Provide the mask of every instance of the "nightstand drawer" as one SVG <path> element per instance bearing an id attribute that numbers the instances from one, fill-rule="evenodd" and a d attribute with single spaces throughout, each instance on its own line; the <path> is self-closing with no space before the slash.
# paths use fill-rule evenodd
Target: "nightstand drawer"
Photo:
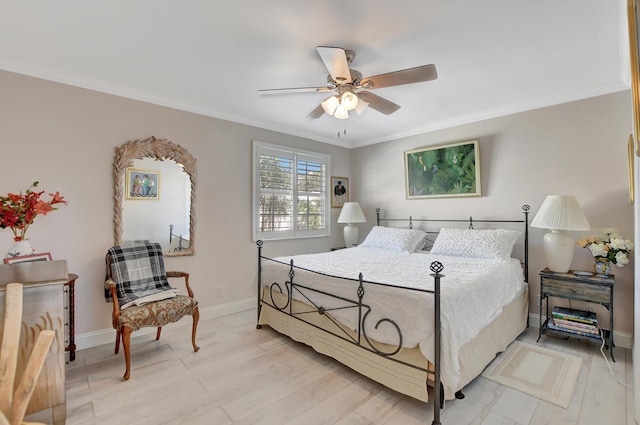
<path id="1" fill-rule="evenodd" d="M 545 278 L 543 281 L 543 291 L 546 295 L 573 299 L 599 303 L 603 303 L 607 304 L 611 303 L 611 288 L 605 285 L 582 283 L 573 281 L 572 282 Z"/>

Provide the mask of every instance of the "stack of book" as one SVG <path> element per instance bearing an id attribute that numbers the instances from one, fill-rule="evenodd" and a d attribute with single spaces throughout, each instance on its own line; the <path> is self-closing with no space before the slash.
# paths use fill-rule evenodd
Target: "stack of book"
<path id="1" fill-rule="evenodd" d="M 548 328 L 555 331 L 566 332 L 596 339 L 600 339 L 600 334 L 596 314 L 592 312 L 555 306 L 553 310 L 552 317 L 548 323 Z"/>

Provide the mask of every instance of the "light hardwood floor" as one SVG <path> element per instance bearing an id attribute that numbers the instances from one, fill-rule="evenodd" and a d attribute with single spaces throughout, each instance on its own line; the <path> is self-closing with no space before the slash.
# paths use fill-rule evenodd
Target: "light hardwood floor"
<path id="1" fill-rule="evenodd" d="M 190 342 L 190 320 L 164 328 L 161 341 L 154 341 L 155 334 L 132 338 L 132 375 L 130 381 L 123 381 L 124 365 L 123 353 L 114 356 L 112 344 L 79 351 L 75 361 L 67 364 L 67 424 L 268 424 L 272 425 L 289 424 L 393 425 L 432 424 L 432 406 L 401 395 L 355 373 L 338 363 L 265 327 L 259 331 L 255 327 L 255 311 L 248 311 L 223 317 L 201 320 L 198 333 L 199 353 L 193 353 Z M 586 342 L 543 337 L 539 343 L 549 348 L 581 356 L 584 360 L 571 405 L 564 409 L 479 377 L 464 389 L 466 399 L 447 402 L 441 417 L 443 425 L 503 425 L 634 424 L 632 388 L 626 388 L 613 380 L 597 345 Z M 616 363 L 611 364 L 617 380 L 629 385 L 632 380 L 631 351 L 615 347 Z M 535 344 L 538 328 L 530 328 L 518 339 Z"/>

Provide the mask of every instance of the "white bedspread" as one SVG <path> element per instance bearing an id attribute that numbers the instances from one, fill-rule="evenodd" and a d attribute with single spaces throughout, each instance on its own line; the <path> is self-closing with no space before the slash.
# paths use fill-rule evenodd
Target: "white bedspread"
<path id="1" fill-rule="evenodd" d="M 510 302 L 526 288 L 520 262 L 514 258 L 508 261 L 433 255 L 424 253 L 406 254 L 361 247 L 355 247 L 326 253 L 276 258 L 287 265 L 267 261 L 263 262 L 263 285 L 267 286 L 274 282 L 279 282 L 285 292 L 284 282 L 288 280 L 288 262 L 293 258 L 295 266 L 332 275 L 354 279 L 362 272 L 364 281 L 376 282 L 411 288 L 433 290 L 433 279 L 429 266 L 434 261 L 440 261 L 444 266 L 441 281 L 441 296 L 442 344 L 441 356 L 442 380 L 455 389 L 460 377 L 458 355 L 459 349 L 501 312 L 504 306 Z M 434 357 L 433 328 L 433 294 L 414 291 L 399 291 L 395 288 L 377 285 L 365 285 L 363 303 L 371 306 L 372 310 L 366 322 L 366 332 L 369 338 L 394 345 L 398 343 L 398 334 L 394 327 L 384 322 L 375 330 L 374 325 L 382 318 L 392 319 L 402 331 L 403 347 L 414 347 L 418 344 L 424 356 L 432 362 Z M 293 282 L 342 296 L 357 301 L 357 282 L 352 283 L 297 269 Z M 332 310 L 330 314 L 352 329 L 357 329 L 357 311 L 345 310 Z M 345 304 L 321 295 L 319 305 L 327 309 Z M 308 302 L 303 296 L 294 291 L 293 298 Z M 316 293 L 312 299 L 319 299 Z"/>

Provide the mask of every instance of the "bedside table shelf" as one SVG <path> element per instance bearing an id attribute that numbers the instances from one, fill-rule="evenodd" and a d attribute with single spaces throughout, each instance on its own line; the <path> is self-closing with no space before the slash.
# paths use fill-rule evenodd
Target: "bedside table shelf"
<path id="1" fill-rule="evenodd" d="M 542 330 L 539 334 L 539 336 L 543 334 L 551 334 L 555 335 L 568 336 L 573 338 L 585 340 L 595 342 L 601 345 L 602 339 L 598 336 L 592 337 L 580 334 L 562 330 L 550 328 L 548 325 L 551 318 L 546 318 L 542 325 Z M 605 341 L 605 347 L 609 348 L 608 342 L 609 330 L 600 328 L 598 330 L 603 334 Z"/>
<path id="2" fill-rule="evenodd" d="M 549 298 L 554 297 L 603 305 L 609 312 L 610 330 L 598 328 L 604 337 L 605 345 L 609 350 L 611 357 L 614 362 L 613 349 L 614 345 L 613 338 L 613 300 L 615 280 L 614 276 L 602 277 L 595 275 L 587 276 L 577 275 L 570 271 L 566 273 L 557 273 L 546 269 L 540 272 L 540 322 L 538 342 L 543 334 L 561 335 L 602 344 L 602 340 L 598 337 L 592 337 L 557 329 L 551 329 L 548 324 L 552 317 L 549 312 Z M 546 318 L 543 323 L 543 303 L 546 299 Z"/>

